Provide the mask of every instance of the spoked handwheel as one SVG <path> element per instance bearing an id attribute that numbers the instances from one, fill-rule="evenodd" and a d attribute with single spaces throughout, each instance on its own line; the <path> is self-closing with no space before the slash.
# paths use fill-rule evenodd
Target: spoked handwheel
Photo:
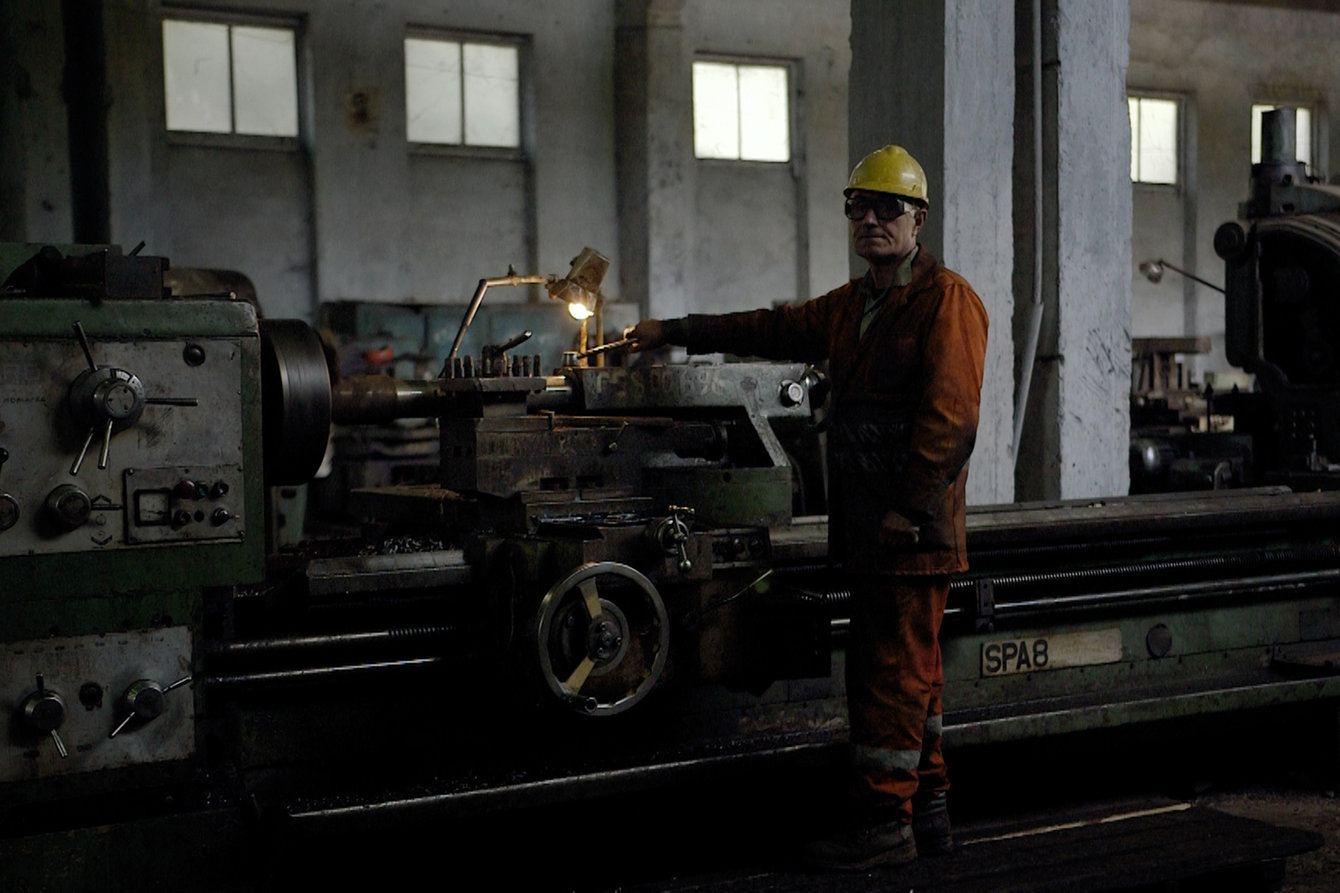
<path id="1" fill-rule="evenodd" d="M 559 699 L 582 714 L 597 716 L 621 713 L 639 702 L 655 685 L 664 669 L 669 646 L 669 624 L 666 608 L 654 585 L 636 569 L 618 562 L 595 562 L 582 565 L 556 584 L 544 596 L 537 615 L 537 648 L 540 667 L 547 685 Z"/>

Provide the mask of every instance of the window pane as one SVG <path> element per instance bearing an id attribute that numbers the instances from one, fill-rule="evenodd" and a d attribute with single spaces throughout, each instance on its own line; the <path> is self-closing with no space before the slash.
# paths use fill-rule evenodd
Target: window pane
<path id="1" fill-rule="evenodd" d="M 740 135 L 740 158 L 746 160 L 784 162 L 789 161 L 789 129 L 787 72 L 785 68 L 774 66 L 743 66 L 739 66 Z"/>
<path id="2" fill-rule="evenodd" d="M 736 159 L 740 158 L 739 119 L 739 102 L 736 65 L 695 61 L 693 65 L 693 87 L 695 155 L 700 158 L 715 158 Z"/>
<path id="3" fill-rule="evenodd" d="M 1251 163 L 1256 164 L 1261 162 L 1262 145 L 1261 132 L 1264 111 L 1274 110 L 1274 106 L 1258 104 L 1253 104 L 1251 111 L 1251 138 L 1252 142 L 1251 155 Z"/>
<path id="4" fill-rule="evenodd" d="M 172 20 L 163 20 L 163 38 L 166 120 L 168 130 L 226 133 L 231 131 L 228 49 L 228 28 L 224 25 Z"/>
<path id="5" fill-rule="evenodd" d="M 294 31 L 287 29 L 234 26 L 232 30 L 233 44 L 233 77 L 235 101 L 235 127 L 237 133 L 287 137 L 298 136 L 296 61 Z"/>
<path id="6" fill-rule="evenodd" d="M 1141 182 L 1163 184 L 1175 184 L 1177 180 L 1177 102 L 1170 100 L 1140 98 L 1139 103 L 1139 178 Z"/>
<path id="7" fill-rule="evenodd" d="M 456 42 L 407 38 L 405 42 L 407 137 L 410 142 L 462 144 L 460 44 Z"/>
<path id="8" fill-rule="evenodd" d="M 1296 108 L 1296 159 L 1311 168 L 1312 130 L 1310 108 L 1300 106 Z"/>
<path id="9" fill-rule="evenodd" d="M 520 142 L 518 51 L 517 47 L 466 43 L 463 48 L 465 141 L 466 145 L 518 147 Z"/>

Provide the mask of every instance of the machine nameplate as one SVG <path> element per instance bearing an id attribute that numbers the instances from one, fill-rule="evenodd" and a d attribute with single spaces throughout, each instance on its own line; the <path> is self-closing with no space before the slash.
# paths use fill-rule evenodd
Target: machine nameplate
<path id="1" fill-rule="evenodd" d="M 799 378 L 804 367 L 773 364 L 738 363 L 655 366 L 631 369 L 617 367 L 587 368 L 579 370 L 587 410 L 598 412 L 625 409 L 744 406 L 769 415 L 809 416 L 809 405 L 786 408 L 775 397 L 781 380 Z"/>
<path id="2" fill-rule="evenodd" d="M 981 645 L 980 672 L 982 677 L 989 677 L 1113 663 L 1122 660 L 1121 628 L 1113 627 L 1108 629 L 1060 633 L 1038 636 L 1023 636 L 986 642 Z"/>

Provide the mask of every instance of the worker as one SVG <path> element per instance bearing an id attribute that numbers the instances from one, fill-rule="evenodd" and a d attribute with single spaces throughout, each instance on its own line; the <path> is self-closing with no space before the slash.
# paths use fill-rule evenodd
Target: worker
<path id="1" fill-rule="evenodd" d="M 852 592 L 851 629 L 845 668 L 852 772 L 841 823 L 829 835 L 806 846 L 807 862 L 822 869 L 858 870 L 913 861 L 921 854 L 950 852 L 953 839 L 944 797 L 949 785 L 941 749 L 943 668 L 938 639 L 952 573 L 965 571 L 965 488 L 968 459 L 975 441 L 988 326 L 986 310 L 966 279 L 942 266 L 917 239 L 930 211 L 925 171 L 904 148 L 890 144 L 866 156 L 853 168 L 844 195 L 852 248 L 869 265 L 866 274 L 804 304 L 748 312 L 641 321 L 624 332 L 633 351 L 649 351 L 666 344 L 683 345 L 691 353 L 719 352 L 805 362 L 828 361 L 832 391 L 829 414 L 830 555 L 842 565 Z"/>

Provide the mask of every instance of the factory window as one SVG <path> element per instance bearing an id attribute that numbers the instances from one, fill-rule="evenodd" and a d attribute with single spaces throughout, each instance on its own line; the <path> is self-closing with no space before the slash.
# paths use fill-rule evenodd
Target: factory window
<path id="1" fill-rule="evenodd" d="M 1178 154 L 1179 102 L 1175 99 L 1131 95 L 1128 99 L 1131 128 L 1131 145 L 1130 176 L 1133 183 L 1176 185 L 1178 181 Z"/>
<path id="2" fill-rule="evenodd" d="M 1295 159 L 1310 168 L 1312 164 L 1313 131 L 1312 126 L 1312 109 L 1303 105 L 1291 105 L 1295 112 L 1295 128 L 1296 134 Z M 1251 133 L 1252 137 L 1252 153 L 1251 160 L 1253 164 L 1260 163 L 1262 146 L 1261 131 L 1263 113 L 1287 106 L 1268 104 L 1254 104 L 1251 109 L 1252 119 Z"/>
<path id="3" fill-rule="evenodd" d="M 166 125 L 169 131 L 293 138 L 298 135 L 296 28 L 167 18 L 162 23 Z"/>
<path id="4" fill-rule="evenodd" d="M 699 158 L 770 162 L 786 162 L 790 160 L 789 72 L 787 66 L 707 61 L 695 61 L 692 66 L 695 156 Z"/>
<path id="5" fill-rule="evenodd" d="M 521 141 L 520 94 L 520 50 L 515 43 L 467 41 L 408 36 L 404 42 L 406 82 L 407 139 L 413 143 L 482 147 L 520 148 Z"/>

